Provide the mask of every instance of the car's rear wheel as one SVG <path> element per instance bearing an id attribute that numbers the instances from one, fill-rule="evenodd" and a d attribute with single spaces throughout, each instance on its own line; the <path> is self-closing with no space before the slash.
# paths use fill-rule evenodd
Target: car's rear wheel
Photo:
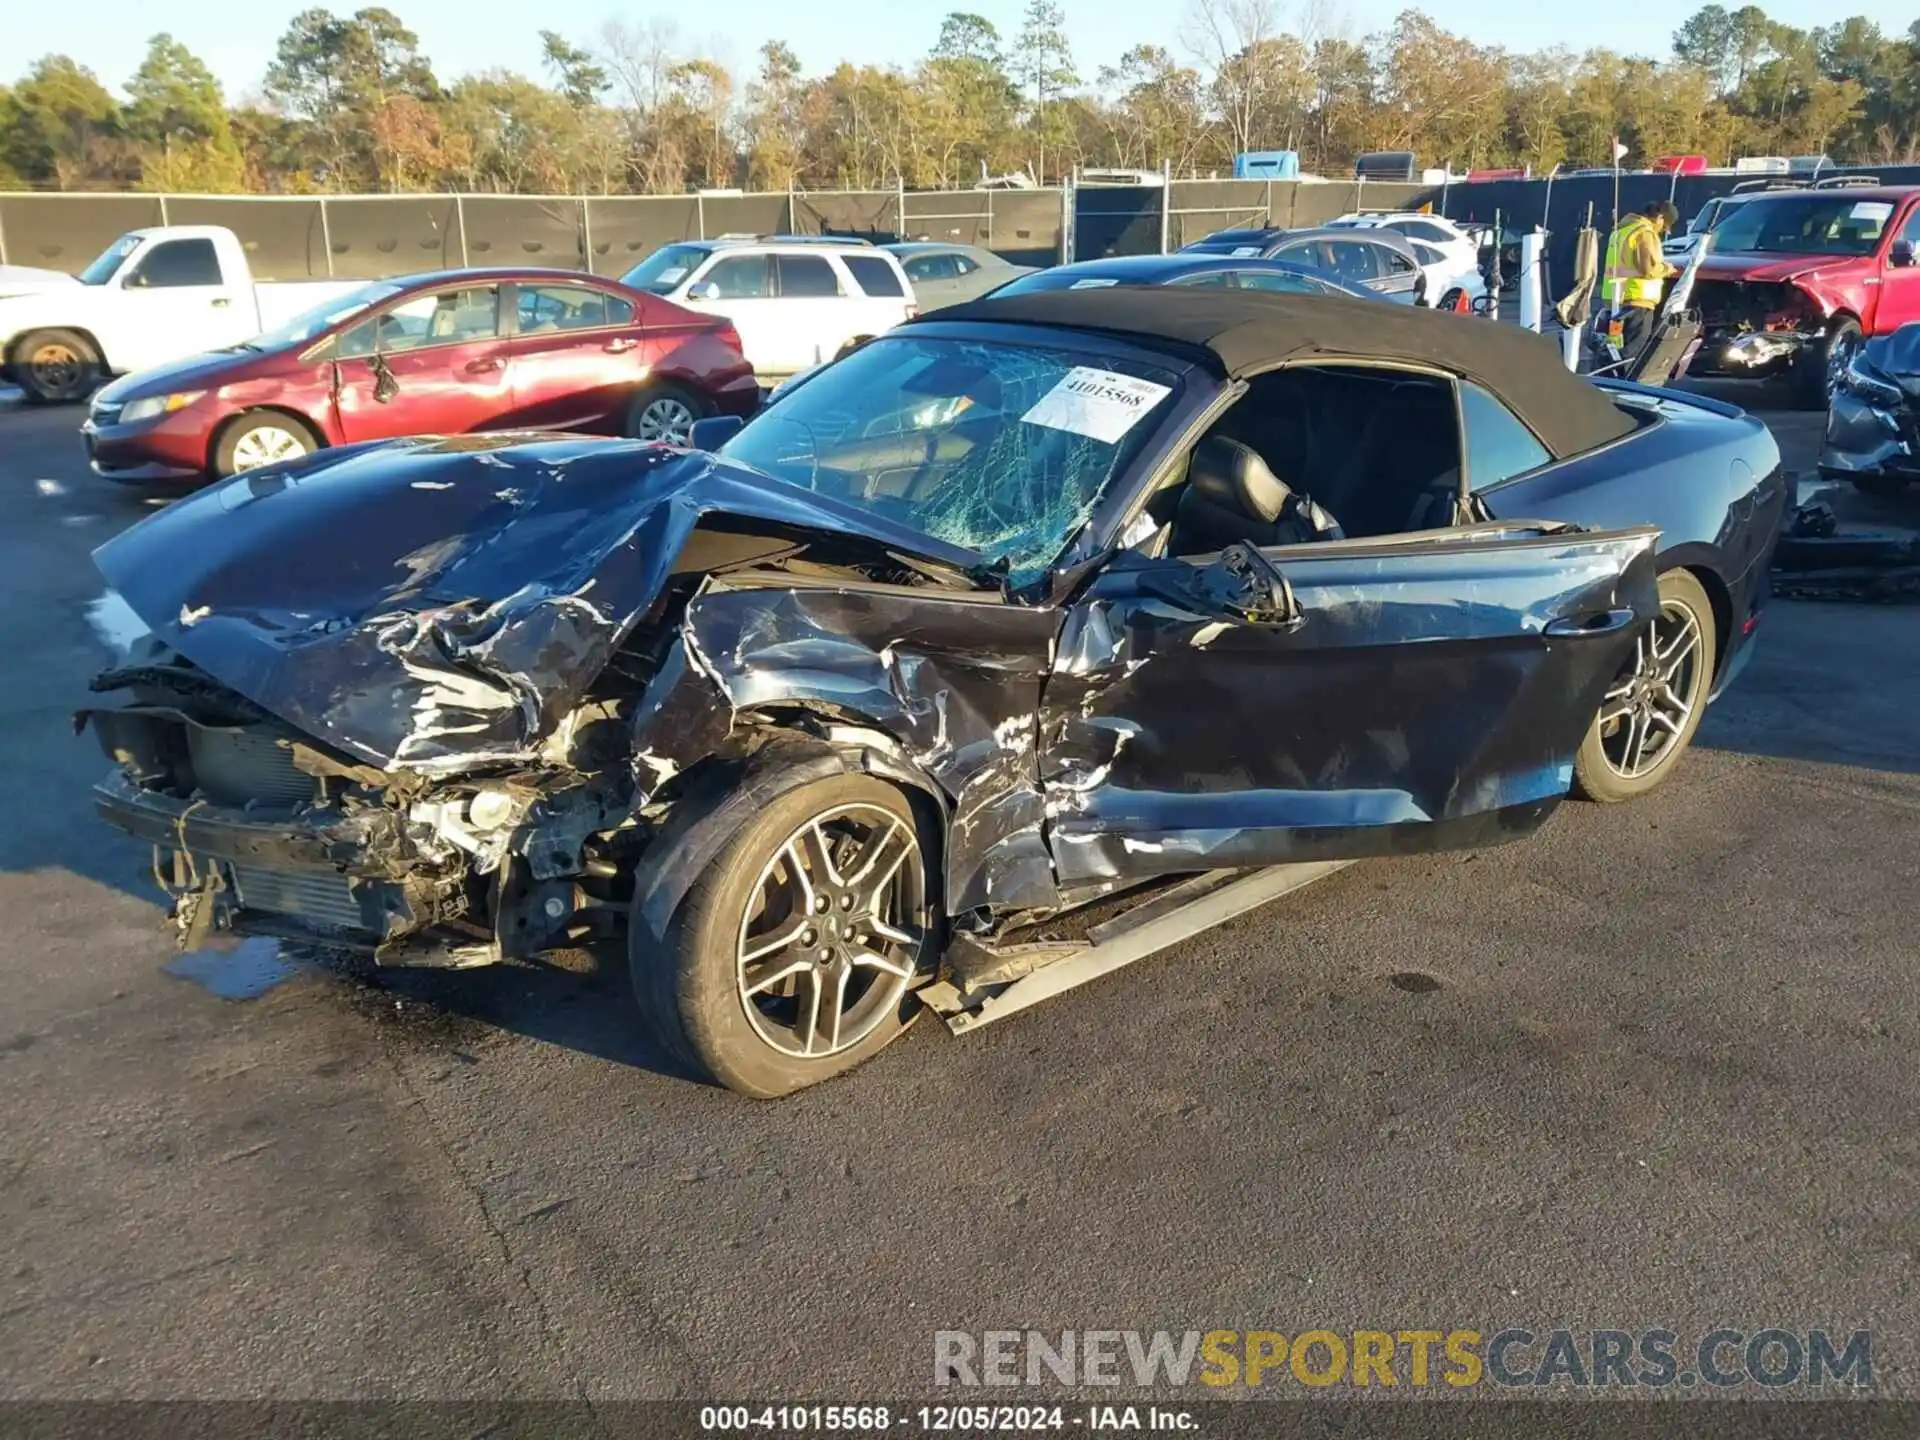
<path id="1" fill-rule="evenodd" d="M 668 1049 L 731 1089 L 760 1098 L 784 1095 L 846 1072 L 879 1052 L 906 1030 L 918 1006 L 911 991 L 934 961 L 938 889 L 928 859 L 936 851 L 924 824 L 903 792 L 870 776 L 838 776 L 797 787 L 761 810 L 705 868 L 680 906 L 662 946 L 637 919 L 630 930 L 630 972 L 643 1017 Z"/>
<path id="2" fill-rule="evenodd" d="M 299 458 L 320 449 L 319 440 L 312 430 L 302 422 L 280 412 L 260 411 L 242 415 L 225 428 L 215 448 L 214 467 L 216 475 L 224 478 L 272 464 Z"/>
<path id="3" fill-rule="evenodd" d="M 630 438 L 685 446 L 689 442 L 693 423 L 709 412 L 706 403 L 691 391 L 677 385 L 663 383 L 644 387 L 633 396 L 629 403 L 623 431 Z"/>
<path id="4" fill-rule="evenodd" d="M 1660 611 L 1651 627 L 1637 640 L 1633 654 L 1612 685 L 1574 761 L 1574 790 L 1585 799 L 1615 804 L 1645 794 L 1664 782 L 1688 747 L 1702 719 L 1716 664 L 1717 636 L 1712 605 L 1701 583 L 1686 570 L 1674 570 L 1660 576 Z"/>
<path id="5" fill-rule="evenodd" d="M 13 369 L 26 396 L 37 403 L 67 403 L 84 399 L 104 377 L 104 366 L 98 350 L 85 336 L 69 330 L 51 329 L 28 333 L 13 347 Z"/>

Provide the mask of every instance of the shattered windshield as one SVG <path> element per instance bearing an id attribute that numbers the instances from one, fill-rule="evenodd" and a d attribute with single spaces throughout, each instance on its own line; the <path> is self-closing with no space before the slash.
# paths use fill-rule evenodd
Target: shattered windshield
<path id="1" fill-rule="evenodd" d="M 867 345 L 795 388 L 725 445 L 722 454 L 796 486 L 874 511 L 886 519 L 1005 564 L 1015 585 L 1042 573 L 1090 514 L 1103 489 L 1150 433 L 1177 385 L 1176 374 L 1127 359 L 1023 346 L 894 335 Z"/>
<path id="2" fill-rule="evenodd" d="M 1873 253 L 1895 208 L 1891 201 L 1850 197 L 1842 192 L 1830 195 L 1773 197 L 1744 200 L 1737 206 L 1723 207 L 1723 214 L 1713 228 L 1715 252 L 1864 255 Z"/>

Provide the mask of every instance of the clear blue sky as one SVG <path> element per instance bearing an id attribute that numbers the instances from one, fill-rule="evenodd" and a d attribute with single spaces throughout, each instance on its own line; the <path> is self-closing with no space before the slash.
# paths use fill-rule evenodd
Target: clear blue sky
<path id="1" fill-rule="evenodd" d="M 826 0 L 726 0 L 709 8 L 693 5 L 617 4 L 602 0 L 387 0 L 387 6 L 420 36 L 423 49 L 443 79 L 494 66 L 536 72 L 539 29 L 552 28 L 578 41 L 589 40 L 611 14 L 632 22 L 657 15 L 676 20 L 681 41 L 737 68 L 747 67 L 764 39 L 786 39 L 812 74 L 843 58 L 864 63 L 908 63 L 931 47 L 944 13 L 959 8 L 984 14 L 1009 35 L 1017 31 L 1025 0 L 866 0 L 852 8 Z M 88 0 L 68 5 L 41 0 L 0 0 L 0 82 L 12 81 L 38 54 L 68 52 L 117 89 L 137 65 L 148 35 L 166 28 L 212 65 L 234 99 L 256 88 L 287 20 L 316 0 L 249 0 L 227 5 L 208 0 Z M 1617 0 L 1569 5 L 1516 4 L 1511 0 L 1432 0 L 1421 7 L 1444 27 L 1509 49 L 1532 50 L 1560 44 L 1576 49 L 1605 44 L 1640 53 L 1665 53 L 1673 28 L 1698 6 L 1695 0 Z M 1186 0 L 1063 0 L 1077 65 L 1086 78 L 1134 44 L 1153 41 L 1180 52 Z M 1777 20 L 1805 28 L 1862 12 L 1891 32 L 1903 31 L 1913 17 L 1912 7 L 1874 0 L 1836 5 L 1809 0 L 1776 0 L 1763 6 Z M 1333 0 L 1355 37 L 1385 26 L 1406 3 L 1397 0 Z M 368 0 L 336 0 L 328 8 L 347 14 Z"/>

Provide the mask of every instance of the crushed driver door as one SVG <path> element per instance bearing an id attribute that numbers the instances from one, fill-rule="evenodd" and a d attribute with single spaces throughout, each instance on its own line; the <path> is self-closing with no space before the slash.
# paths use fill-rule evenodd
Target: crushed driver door
<path id="1" fill-rule="evenodd" d="M 1042 761 L 1050 850 L 1063 888 L 1181 872 L 1485 845 L 1531 833 L 1569 790 L 1573 758 L 1613 678 L 1658 610 L 1653 528 L 1596 533 L 1523 522 L 1259 551 L 1244 545 L 1194 560 L 1118 555 L 1070 608 L 1042 700 Z"/>

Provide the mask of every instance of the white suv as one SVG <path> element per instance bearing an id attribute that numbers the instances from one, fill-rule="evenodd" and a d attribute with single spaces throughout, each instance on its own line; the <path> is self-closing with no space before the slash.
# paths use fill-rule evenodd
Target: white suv
<path id="1" fill-rule="evenodd" d="M 1390 229 L 1427 250 L 1419 257 L 1428 282 L 1427 292 L 1430 302 L 1437 303 L 1441 293 L 1456 286 L 1467 289 L 1469 293 L 1484 292 L 1484 282 L 1479 278 L 1480 253 L 1485 236 L 1485 228 L 1464 226 L 1446 217 L 1426 212 L 1352 212 L 1328 223 L 1330 227 Z"/>
<path id="2" fill-rule="evenodd" d="M 847 344 L 880 334 L 915 313 L 913 290 L 894 255 L 861 241 L 783 236 L 759 236 L 683 242 L 663 246 L 622 277 L 623 282 L 697 311 L 721 314 L 734 323 L 745 354 L 764 385 L 835 358 Z"/>

